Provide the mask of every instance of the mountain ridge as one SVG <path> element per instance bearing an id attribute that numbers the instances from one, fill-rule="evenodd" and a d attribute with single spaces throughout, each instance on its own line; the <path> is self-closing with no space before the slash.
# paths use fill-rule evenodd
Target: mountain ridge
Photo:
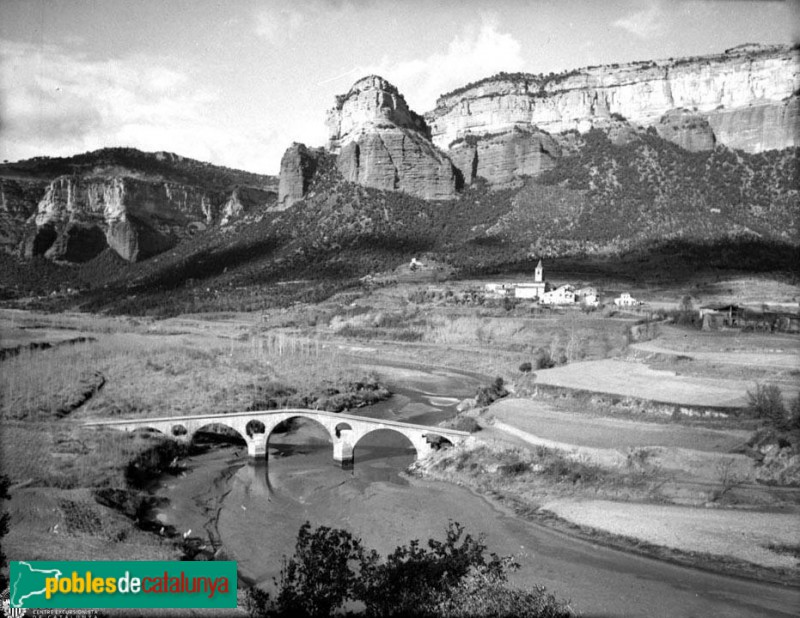
<path id="1" fill-rule="evenodd" d="M 41 158 L 0 166 L 0 242 L 7 253 L 29 256 L 28 262 L 2 255 L 0 286 L 12 297 L 70 288 L 84 290 L 71 306 L 124 312 L 169 314 L 206 307 L 255 307 L 319 297 L 354 284 L 372 272 L 389 272 L 415 255 L 449 265 L 459 276 L 528 270 L 531 255 L 662 278 L 664 256 L 677 251 L 682 263 L 702 262 L 702 268 L 798 272 L 800 185 L 799 148 L 769 149 L 757 154 L 734 149 L 716 139 L 712 122 L 693 109 L 673 108 L 646 128 L 605 106 L 596 125 L 552 133 L 528 121 L 497 124 L 495 132 L 466 130 L 444 148 L 435 145 L 436 126 L 409 108 L 396 88 L 379 76 L 366 76 L 334 101 L 334 114 L 328 115 L 331 140 L 325 149 L 292 144 L 283 159 L 280 178 L 232 170 L 166 153 L 142 153 L 133 149 L 106 149 L 69 158 Z M 746 58 L 746 48 L 730 56 Z M 737 251 L 749 252 L 737 264 Z M 73 266 L 56 266 L 42 257 Z M 472 102 L 463 100 L 464 115 Z M 774 52 L 759 50 L 761 59 Z"/>

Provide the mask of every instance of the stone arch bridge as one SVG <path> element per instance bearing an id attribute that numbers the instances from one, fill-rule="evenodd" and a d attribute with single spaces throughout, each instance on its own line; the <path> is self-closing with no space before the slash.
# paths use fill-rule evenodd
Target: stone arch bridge
<path id="1" fill-rule="evenodd" d="M 254 459 L 266 459 L 269 436 L 279 424 L 293 418 L 306 418 L 316 421 L 328 431 L 333 445 L 333 460 L 343 466 L 352 465 L 355 446 L 366 435 L 380 429 L 390 430 L 405 436 L 415 448 L 418 460 L 447 443 L 458 444 L 470 437 L 469 433 L 461 431 L 324 411 L 300 409 L 280 409 L 215 415 L 203 415 L 88 422 L 86 426 L 105 427 L 128 431 L 143 429 L 155 430 L 178 440 L 190 442 L 196 432 L 211 425 L 221 425 L 236 431 L 246 442 L 249 456 Z"/>

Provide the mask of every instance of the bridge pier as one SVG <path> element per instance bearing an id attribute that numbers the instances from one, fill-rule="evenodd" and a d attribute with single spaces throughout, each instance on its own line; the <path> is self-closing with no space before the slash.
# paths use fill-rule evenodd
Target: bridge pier
<path id="1" fill-rule="evenodd" d="M 350 429 L 339 429 L 338 436 L 333 443 L 333 458 L 336 465 L 340 465 L 344 469 L 352 469 L 354 462 L 354 442 L 353 438 L 354 432 Z"/>
<path id="2" fill-rule="evenodd" d="M 268 436 L 265 434 L 255 433 L 253 436 L 246 439 L 247 444 L 248 456 L 250 459 L 255 461 L 267 459 L 267 446 Z"/>

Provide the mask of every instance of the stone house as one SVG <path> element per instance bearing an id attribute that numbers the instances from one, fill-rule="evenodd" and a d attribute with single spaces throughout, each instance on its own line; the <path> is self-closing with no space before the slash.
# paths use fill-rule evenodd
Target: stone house
<path id="1" fill-rule="evenodd" d="M 576 300 L 574 289 L 571 285 L 565 284 L 553 290 L 543 293 L 540 298 L 540 302 L 543 304 L 552 305 L 561 305 L 574 304 Z"/>

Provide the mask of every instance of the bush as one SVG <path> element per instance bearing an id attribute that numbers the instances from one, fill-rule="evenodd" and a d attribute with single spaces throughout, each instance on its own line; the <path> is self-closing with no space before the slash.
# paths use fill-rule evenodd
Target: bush
<path id="1" fill-rule="evenodd" d="M 540 347 L 534 352 L 534 365 L 536 369 L 548 369 L 553 367 L 557 364 L 551 357 L 550 351 L 548 349 Z"/>
<path id="2" fill-rule="evenodd" d="M 479 407 L 486 407 L 498 399 L 507 396 L 508 392 L 504 385 L 504 378 L 497 376 L 492 385 L 484 387 L 478 387 L 476 395 L 476 405 Z"/>
<path id="3" fill-rule="evenodd" d="M 308 521 L 299 530 L 294 556 L 284 559 L 276 598 L 254 587 L 247 591 L 245 606 L 252 617 L 281 616 L 312 617 L 331 616 L 347 604 L 363 603 L 365 616 L 403 616 L 502 617 L 519 616 L 560 618 L 573 615 L 568 606 L 558 601 L 541 587 L 523 590 L 508 586 L 508 573 L 519 567 L 511 557 L 486 556 L 484 538 L 465 534 L 463 526 L 451 520 L 447 527 L 444 541 L 430 539 L 424 548 L 417 539 L 397 548 L 383 561 L 375 550 L 368 550 L 346 530 L 319 527 L 314 531 Z"/>
<path id="4" fill-rule="evenodd" d="M 480 430 L 481 428 L 476 419 L 470 416 L 460 415 L 450 421 L 449 426 L 452 429 L 474 433 Z"/>
<path id="5" fill-rule="evenodd" d="M 520 363 L 519 370 L 520 372 L 525 373 L 530 373 L 532 370 L 532 364 L 529 362 L 525 362 L 521 364 Z"/>
<path id="6" fill-rule="evenodd" d="M 775 428 L 781 430 L 789 430 L 790 420 L 783 401 L 782 394 L 778 386 L 774 385 L 766 385 L 756 384 L 755 391 L 748 391 L 748 409 L 757 418 L 762 419 Z M 793 407 L 797 409 L 797 404 Z"/>

